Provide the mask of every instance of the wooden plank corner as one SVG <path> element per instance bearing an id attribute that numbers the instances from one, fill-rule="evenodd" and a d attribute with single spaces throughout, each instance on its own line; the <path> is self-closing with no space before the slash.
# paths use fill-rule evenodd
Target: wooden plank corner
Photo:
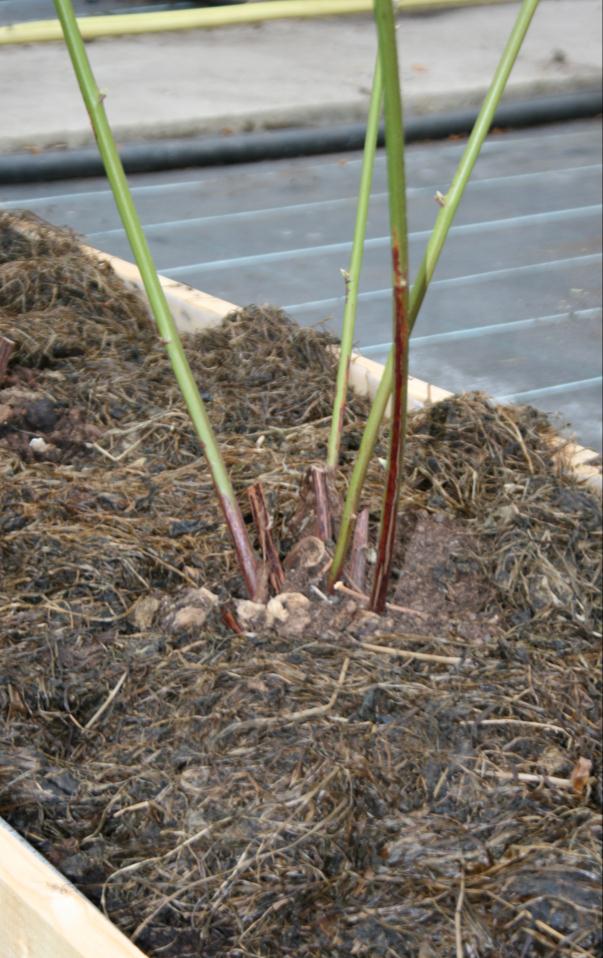
<path id="1" fill-rule="evenodd" d="M 91 903 L 6 823 L 0 818 L 0 958 L 145 958 L 142 952 L 132 943 Z"/>

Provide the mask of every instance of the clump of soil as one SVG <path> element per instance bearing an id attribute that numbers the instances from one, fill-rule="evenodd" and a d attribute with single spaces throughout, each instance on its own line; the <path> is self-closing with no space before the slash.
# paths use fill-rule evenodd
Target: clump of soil
<path id="1" fill-rule="evenodd" d="M 600 955 L 600 909 L 600 505 L 552 458 L 549 425 L 534 409 L 497 408 L 480 395 L 455 398 L 412 415 L 394 587 L 385 617 L 374 617 L 350 591 L 327 596 L 320 574 L 299 578 L 289 566 L 290 591 L 253 610 L 246 601 L 206 467 L 144 305 L 104 264 L 81 250 L 76 238 L 25 214 L 0 214 L 0 334 L 16 343 L 0 388 L 0 812 L 154 958 L 407 956 Z M 251 307 L 228 318 L 221 327 L 186 339 L 186 348 L 243 503 L 247 486 L 261 480 L 274 518 L 274 536 L 283 559 L 296 544 L 308 466 L 324 462 L 335 368 L 329 336 L 298 328 L 277 310 Z M 358 445 L 366 404 L 355 397 L 348 408 L 340 487 Z M 366 491 L 374 542 L 386 442 L 373 462 Z"/>

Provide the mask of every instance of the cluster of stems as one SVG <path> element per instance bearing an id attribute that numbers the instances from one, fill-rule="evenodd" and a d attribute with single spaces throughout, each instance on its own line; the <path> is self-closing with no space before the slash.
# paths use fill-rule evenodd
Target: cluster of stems
<path id="1" fill-rule="evenodd" d="M 372 180 L 382 110 L 385 123 L 390 219 L 392 274 L 392 349 L 369 415 L 358 454 L 352 471 L 329 576 L 330 588 L 341 577 L 359 510 L 362 489 L 388 403 L 392 403 L 389 450 L 375 573 L 369 604 L 376 612 L 384 610 L 393 557 L 406 430 L 409 339 L 456 213 L 539 1 L 524 0 L 450 187 L 444 199 L 412 288 L 409 290 L 404 133 L 394 6 L 394 0 L 373 0 L 378 39 L 378 49 L 369 114 L 352 255 L 346 279 L 346 299 L 336 392 L 328 448 L 327 467 L 337 469 L 343 429 Z M 255 554 L 220 451 L 163 290 L 132 197 L 70 0 L 53 0 L 116 204 L 143 281 L 155 322 L 206 457 L 217 494 L 236 552 L 249 595 L 256 599 L 262 578 L 259 560 Z"/>
<path id="2" fill-rule="evenodd" d="M 408 337 L 412 332 L 457 211 L 505 90 L 506 85 L 540 0 L 522 0 L 521 6 L 447 194 L 443 197 L 433 230 L 410 291 L 407 329 Z M 348 486 L 348 490 L 329 576 L 329 586 L 333 586 L 341 575 L 352 537 L 354 523 L 359 512 L 362 490 L 388 404 L 399 383 L 401 373 L 398 344 L 394 333 L 392 349 L 370 411 Z M 390 63 L 385 79 L 386 133 L 386 147 L 389 157 L 392 145 L 398 156 L 397 165 L 403 165 L 404 144 L 400 144 L 390 126 L 398 118 L 387 110 L 388 92 L 391 101 L 396 92 L 389 87 L 395 84 L 399 90 L 399 79 Z M 344 320 L 344 337 L 353 342 L 353 331 L 345 330 L 345 323 L 355 323 L 355 317 L 345 313 Z M 376 16 L 382 7 L 393 7 L 392 0 L 375 0 Z M 382 592 L 379 600 L 374 585 L 372 596 L 373 608 L 382 608 Z M 394 230 L 396 226 L 392 211 L 390 194 L 390 223 L 392 231 L 392 249 L 395 244 Z M 383 47 L 380 37 L 379 56 L 394 55 L 395 50 Z M 366 151 L 374 148 L 371 141 L 365 152 L 365 164 L 374 162 Z M 403 353 L 403 362 L 408 363 L 408 343 Z M 349 356 L 341 355 L 340 364 L 349 364 Z M 337 422 L 343 424 L 345 414 L 340 410 Z M 378 562 L 376 580 L 382 576 Z M 390 444 L 390 461 L 387 468 L 392 468 Z M 386 499 L 390 491 L 386 488 Z M 394 298 L 396 290 L 394 277 Z"/>

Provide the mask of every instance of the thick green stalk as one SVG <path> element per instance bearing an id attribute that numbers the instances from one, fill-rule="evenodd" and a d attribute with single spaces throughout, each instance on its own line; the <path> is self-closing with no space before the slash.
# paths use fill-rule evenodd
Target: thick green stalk
<path id="1" fill-rule="evenodd" d="M 392 407 L 389 450 L 375 573 L 370 605 L 371 610 L 380 613 L 384 611 L 394 552 L 398 505 L 402 477 L 407 417 L 409 317 L 408 272 L 408 227 L 407 223 L 404 130 L 394 8 L 392 0 L 375 0 L 375 14 L 384 84 L 384 105 L 391 242 L 393 299 L 393 352 Z"/>
<path id="2" fill-rule="evenodd" d="M 254 597 L 258 583 L 257 560 L 251 547 L 244 522 L 199 391 L 187 359 L 155 267 L 128 185 L 123 168 L 103 105 L 103 98 L 98 89 L 77 24 L 71 0 L 54 0 L 56 9 L 73 66 L 90 119 L 116 204 L 141 275 L 158 331 L 165 346 L 181 391 L 203 448 L 226 521 L 229 527 L 249 594 Z"/>
<path id="3" fill-rule="evenodd" d="M 523 0 L 521 8 L 447 195 L 437 217 L 436 222 L 411 292 L 410 303 L 410 330 L 412 331 L 459 205 L 505 89 L 510 74 L 540 0 Z M 369 415 L 350 481 L 333 562 L 330 573 L 330 585 L 337 581 L 349 546 L 353 521 L 358 509 L 361 493 L 380 428 L 391 393 L 393 376 L 393 356 L 391 352 L 388 360 Z"/>
<path id="4" fill-rule="evenodd" d="M 338 464 L 349 380 L 350 359 L 352 351 L 356 320 L 360 277 L 363 260 L 369 207 L 383 98 L 383 78 L 379 55 L 376 61 L 364 148 L 363 161 L 352 250 L 348 274 L 346 278 L 346 295 L 334 407 L 328 446 L 327 466 L 334 470 Z"/>

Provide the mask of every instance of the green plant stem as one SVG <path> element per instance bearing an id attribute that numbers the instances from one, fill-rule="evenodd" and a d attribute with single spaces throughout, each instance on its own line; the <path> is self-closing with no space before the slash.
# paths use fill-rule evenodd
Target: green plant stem
<path id="1" fill-rule="evenodd" d="M 392 409 L 389 451 L 374 580 L 370 604 L 372 610 L 379 613 L 384 611 L 393 558 L 407 421 L 409 319 L 408 270 L 408 233 L 406 199 L 405 152 L 402 97 L 401 96 L 394 8 L 392 0 L 375 0 L 375 13 L 384 86 L 384 106 L 392 262 L 393 308 L 392 330 L 393 334 Z"/>
<path id="2" fill-rule="evenodd" d="M 505 89 L 510 74 L 540 0 L 523 0 L 519 13 L 447 195 L 441 208 L 411 292 L 409 321 L 411 333 L 413 328 L 459 205 Z M 375 396 L 354 466 L 344 507 L 336 549 L 329 577 L 331 587 L 339 576 L 349 545 L 353 521 L 358 509 L 361 493 L 380 428 L 391 393 L 393 377 L 393 356 L 390 352 L 379 387 Z"/>
<path id="3" fill-rule="evenodd" d="M 331 427 L 328 445 L 327 467 L 334 470 L 338 464 L 348 390 L 350 362 L 356 322 L 360 277 L 363 261 L 369 207 L 383 98 L 383 77 L 379 55 L 377 56 L 368 117 L 352 251 L 348 273 L 346 277 L 346 295 L 336 389 Z"/>
<path id="4" fill-rule="evenodd" d="M 233 540 L 249 594 L 254 597 L 258 585 L 258 565 L 248 537 L 245 525 L 210 423 L 158 276 L 128 185 L 103 104 L 103 98 L 98 89 L 77 24 L 71 0 L 53 0 L 72 63 L 89 116 L 118 210 L 140 272 L 158 331 L 169 357 L 176 378 L 205 454 L 220 503 Z"/>

